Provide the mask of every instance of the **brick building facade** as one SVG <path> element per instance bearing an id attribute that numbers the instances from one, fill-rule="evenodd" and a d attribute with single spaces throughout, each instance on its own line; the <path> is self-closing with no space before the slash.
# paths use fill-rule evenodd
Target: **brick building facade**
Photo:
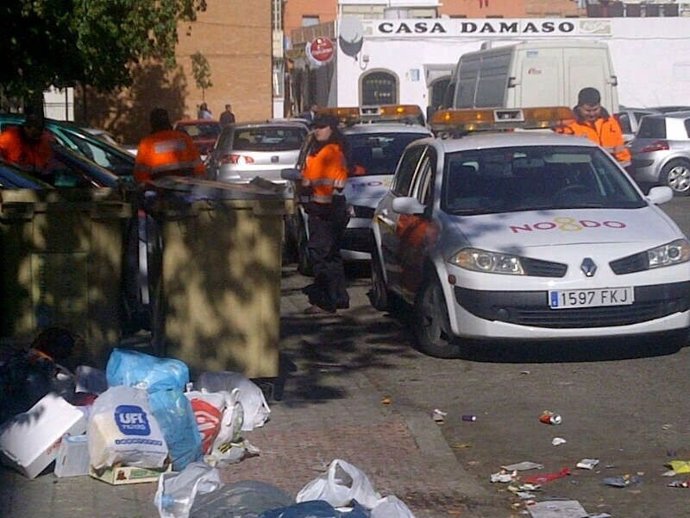
<path id="1" fill-rule="evenodd" d="M 226 103 L 231 103 L 238 121 L 266 119 L 272 117 L 272 55 L 271 0 L 253 0 L 249 2 L 230 2 L 218 0 L 207 0 L 207 11 L 199 13 L 197 22 L 180 24 L 178 30 L 179 41 L 176 54 L 177 68 L 167 72 L 157 63 L 143 64 L 136 69 L 133 86 L 113 94 L 102 94 L 92 91 L 77 94 L 75 116 L 83 124 L 107 129 L 127 143 L 134 143 L 149 131 L 148 114 L 153 107 L 160 106 L 168 110 L 173 120 L 196 117 L 198 105 L 205 99 L 215 118 L 219 116 Z M 212 86 L 204 91 L 197 87 L 192 71 L 191 55 L 199 51 L 209 63 Z"/>

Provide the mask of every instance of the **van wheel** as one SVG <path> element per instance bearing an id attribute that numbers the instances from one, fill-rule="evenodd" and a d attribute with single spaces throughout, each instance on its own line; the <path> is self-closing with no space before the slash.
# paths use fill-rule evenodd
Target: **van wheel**
<path id="1" fill-rule="evenodd" d="M 682 196 L 690 196 L 690 162 L 682 159 L 674 159 L 664 166 L 660 174 L 660 181 L 662 185 L 666 185 L 672 188 L 675 194 Z"/>
<path id="2" fill-rule="evenodd" d="M 433 276 L 422 288 L 415 303 L 413 319 L 414 332 L 419 350 L 431 356 L 439 358 L 456 358 L 459 354 L 459 345 L 453 341 L 453 336 L 450 329 L 447 307 L 441 286 L 437 278 Z"/>
<path id="3" fill-rule="evenodd" d="M 308 239 L 306 230 L 303 224 L 300 223 L 297 240 L 297 268 L 299 273 L 306 276 L 313 276 L 313 266 L 309 255 L 308 244 Z"/>
<path id="4" fill-rule="evenodd" d="M 370 302 L 375 309 L 382 311 L 389 309 L 390 301 L 390 295 L 386 284 L 379 252 L 376 246 L 373 247 L 371 262 L 371 289 L 369 293 Z"/>

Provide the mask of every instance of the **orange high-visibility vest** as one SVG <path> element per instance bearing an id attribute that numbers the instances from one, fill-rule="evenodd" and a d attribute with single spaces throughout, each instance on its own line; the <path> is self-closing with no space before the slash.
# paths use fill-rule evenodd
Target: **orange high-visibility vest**
<path id="1" fill-rule="evenodd" d="M 17 165 L 23 169 L 38 172 L 45 171 L 52 156 L 52 145 L 54 141 L 53 136 L 48 131 L 44 130 L 39 140 L 35 142 L 30 141 L 25 138 L 20 127 L 13 126 L 6 129 L 0 134 L 0 156 L 7 161 Z"/>
<path id="2" fill-rule="evenodd" d="M 631 156 L 629 149 L 624 146 L 624 141 L 622 131 L 617 120 L 604 111 L 604 116 L 600 117 L 590 124 L 578 118 L 569 123 L 563 130 L 563 133 L 586 137 L 598 144 L 614 156 L 618 161 L 623 163 L 630 162 Z"/>
<path id="3" fill-rule="evenodd" d="M 331 143 L 326 145 L 315 154 L 307 157 L 302 176 L 302 186 L 312 190 L 311 201 L 324 204 L 332 202 L 335 192 L 343 190 L 347 181 L 348 174 L 345 157 L 339 145 L 334 143 Z"/>
<path id="4" fill-rule="evenodd" d="M 174 130 L 165 130 L 156 132 L 142 139 L 138 147 L 135 161 L 134 176 L 137 183 L 146 183 L 164 176 L 176 175 L 181 176 L 205 176 L 205 167 L 201 160 L 199 152 L 192 140 L 186 133 Z"/>

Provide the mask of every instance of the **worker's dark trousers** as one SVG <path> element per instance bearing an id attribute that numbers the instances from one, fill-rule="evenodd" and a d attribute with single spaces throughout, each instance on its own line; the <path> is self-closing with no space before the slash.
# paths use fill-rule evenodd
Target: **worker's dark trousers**
<path id="1" fill-rule="evenodd" d="M 344 196 L 335 196 L 333 203 L 329 204 L 310 203 L 307 209 L 309 230 L 308 250 L 314 273 L 314 285 L 308 292 L 310 303 L 329 311 L 333 311 L 338 308 L 347 308 L 349 304 L 349 296 L 346 289 L 346 283 L 342 258 L 340 252 L 344 231 L 349 220 Z"/>

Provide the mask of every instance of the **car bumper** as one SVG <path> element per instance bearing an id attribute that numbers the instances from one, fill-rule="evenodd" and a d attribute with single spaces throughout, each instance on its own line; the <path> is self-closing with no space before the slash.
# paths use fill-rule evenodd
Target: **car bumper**
<path id="1" fill-rule="evenodd" d="M 373 249 L 373 239 L 371 231 L 371 220 L 363 218 L 351 218 L 347 228 L 344 233 L 341 249 L 341 255 L 344 261 L 369 261 L 371 258 L 371 253 Z"/>
<path id="2" fill-rule="evenodd" d="M 655 183 L 659 181 L 659 171 L 654 165 L 654 160 L 632 160 L 630 169 L 632 178 L 639 183 Z"/>
<path id="3" fill-rule="evenodd" d="M 468 289 L 455 286 L 453 292 L 455 307 L 455 328 L 460 336 L 487 338 L 535 339 L 593 337 L 632 335 L 676 330 L 690 327 L 690 282 L 635 287 L 635 301 L 632 305 L 571 309 L 549 309 L 547 291 L 488 291 Z"/>

